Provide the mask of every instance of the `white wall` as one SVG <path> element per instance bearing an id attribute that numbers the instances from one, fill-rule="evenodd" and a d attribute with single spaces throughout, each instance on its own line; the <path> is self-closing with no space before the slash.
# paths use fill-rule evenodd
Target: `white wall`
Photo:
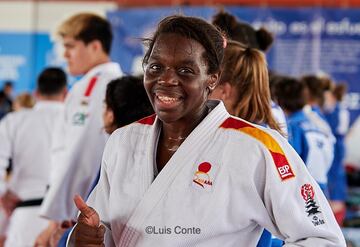
<path id="1" fill-rule="evenodd" d="M 83 2 L 85 1 L 78 2 L 74 1 L 70 2 L 35 2 L 26 0 L 28 1 L 0 1 L 0 32 L 5 32 L 38 31 L 45 32 L 53 31 L 60 22 L 64 19 L 75 13 L 84 11 L 97 13 L 104 16 L 107 10 L 112 10 L 117 8 L 116 3 L 106 2 Z"/>
<path id="2" fill-rule="evenodd" d="M 11 80 L 15 82 L 15 90 L 18 92 L 34 88 L 36 77 L 42 67 L 47 65 L 60 66 L 64 65 L 62 46 L 57 43 L 50 43 L 55 44 L 49 52 L 48 43 L 48 35 L 55 37 L 52 33 L 55 33 L 57 27 L 63 20 L 72 15 L 79 12 L 92 12 L 104 16 L 108 10 L 113 10 L 117 8 L 116 4 L 111 2 L 83 2 L 47 2 L 23 0 L 24 1 L 9 1 L 0 1 L 0 90 L 5 80 Z M 40 40 L 40 36 L 42 37 L 46 36 L 46 42 Z"/>

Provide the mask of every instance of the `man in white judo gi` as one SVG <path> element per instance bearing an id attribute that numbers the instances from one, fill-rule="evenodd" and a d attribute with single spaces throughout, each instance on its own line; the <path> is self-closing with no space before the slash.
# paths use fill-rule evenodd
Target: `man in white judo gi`
<path id="1" fill-rule="evenodd" d="M 222 102 L 208 100 L 208 96 L 217 84 L 224 51 L 224 38 L 218 30 L 203 20 L 194 17 L 170 16 L 161 21 L 149 45 L 149 49 L 144 58 L 145 72 L 144 85 L 156 114 L 119 129 L 111 135 L 104 151 L 99 182 L 88 201 L 90 208 L 77 196 L 74 201 L 81 212 L 78 218 L 78 223 L 68 241 L 68 246 L 138 246 L 143 247 L 164 246 L 242 246 L 251 247 L 256 246 L 264 228 L 285 242 L 285 246 L 322 246 L 345 247 L 345 241 L 323 193 L 308 172 L 300 158 L 284 138 L 275 132 L 232 116 L 227 112 Z"/>
<path id="2" fill-rule="evenodd" d="M 82 13 L 71 17 L 63 22 L 57 30 L 62 39 L 65 50 L 64 55 L 67 61 L 69 73 L 75 76 L 82 76 L 69 92 L 65 102 L 65 109 L 64 124 L 59 129 L 60 141 L 53 151 L 56 157 L 54 166 L 59 168 L 42 205 L 41 215 L 56 222 L 60 222 L 76 218 L 77 210 L 72 201 L 74 195 L 79 194 L 85 197 L 89 192 L 101 163 L 101 157 L 107 136 L 103 129 L 102 116 L 104 98 L 107 84 L 112 80 L 122 75 L 120 67 L 117 63 L 111 62 L 109 55 L 112 39 L 111 27 L 108 21 L 94 14 Z M 45 235 L 39 237 L 39 242 L 47 241 Z"/>
<path id="3" fill-rule="evenodd" d="M 66 75 L 61 69 L 55 68 L 48 68 L 41 73 L 39 77 L 36 94 L 37 102 L 33 109 L 25 109 L 17 112 L 9 113 L 0 123 L 0 160 L 1 174 L 4 174 L 10 157 L 13 162 L 13 169 L 9 180 L 6 184 L 6 191 L 0 196 L 1 207 L 10 218 L 5 246 L 18 247 L 32 246 L 36 237 L 47 225 L 47 220 L 40 218 L 39 213 L 40 205 L 47 190 L 50 178 L 51 166 L 50 158 L 53 135 L 53 126 L 60 120 L 59 118 L 63 113 L 63 103 L 66 93 Z"/>

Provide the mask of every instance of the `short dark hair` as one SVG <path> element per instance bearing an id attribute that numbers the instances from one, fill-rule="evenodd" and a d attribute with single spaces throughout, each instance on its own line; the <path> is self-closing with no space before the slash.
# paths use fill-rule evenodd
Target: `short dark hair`
<path id="1" fill-rule="evenodd" d="M 341 83 L 336 84 L 333 89 L 332 92 L 337 101 L 339 102 L 343 100 L 343 98 L 347 91 L 347 87 L 348 88 L 346 83 L 345 82 L 341 82 Z"/>
<path id="2" fill-rule="evenodd" d="M 37 88 L 39 92 L 40 93 L 44 95 L 54 95 L 59 93 L 66 87 L 67 83 L 66 75 L 64 71 L 62 69 L 54 67 L 51 67 L 44 69 L 40 74 L 37 81 Z"/>
<path id="3" fill-rule="evenodd" d="M 8 80 L 9 81 L 5 81 L 4 83 L 4 87 L 13 87 L 14 83 L 13 82 Z"/>
<path id="4" fill-rule="evenodd" d="M 301 79 L 307 88 L 308 89 L 309 99 L 314 100 L 320 104 L 318 105 L 322 105 L 324 101 L 324 94 L 327 89 L 328 86 L 326 81 L 320 78 L 315 75 L 305 75 L 307 76 L 303 76 Z"/>
<path id="5" fill-rule="evenodd" d="M 173 15 L 167 17 L 160 21 L 156 31 L 151 39 L 144 39 L 144 41 L 148 43 L 149 48 L 144 56 L 143 65 L 147 63 L 155 42 L 160 35 L 170 33 L 178 34 L 184 37 L 195 40 L 203 46 L 205 50 L 203 57 L 207 63 L 208 67 L 208 73 L 210 74 L 218 72 L 223 59 L 224 53 L 224 37 L 221 32 L 214 26 L 202 19 L 194 17 L 190 17 L 177 15 Z"/>
<path id="6" fill-rule="evenodd" d="M 284 76 L 279 76 L 278 80 L 275 86 L 276 88 L 275 92 L 277 97 L 278 103 L 283 109 L 289 112 L 293 113 L 303 108 L 306 103 L 305 90 L 305 86 L 303 82 L 295 78 Z"/>
<path id="7" fill-rule="evenodd" d="M 109 54 L 111 49 L 111 45 L 113 37 L 110 23 L 102 17 L 91 13 L 82 13 L 73 16 L 66 20 L 58 29 L 58 34 L 63 37 L 68 36 L 72 37 L 77 40 L 80 40 L 87 44 L 95 40 L 99 40 L 105 53 Z"/>
<path id="8" fill-rule="evenodd" d="M 106 93 L 105 102 L 108 108 L 113 112 L 114 116 L 114 120 L 117 127 L 121 127 L 140 119 L 150 115 L 154 113 L 153 109 L 143 85 L 143 79 L 141 75 L 141 77 L 129 76 L 126 76 L 113 80 L 107 85 Z"/>

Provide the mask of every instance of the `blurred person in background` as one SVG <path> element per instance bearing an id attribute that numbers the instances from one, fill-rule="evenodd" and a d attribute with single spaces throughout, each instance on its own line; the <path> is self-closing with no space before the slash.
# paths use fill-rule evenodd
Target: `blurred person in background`
<path id="1" fill-rule="evenodd" d="M 312 122 L 308 117 L 303 108 L 306 103 L 306 86 L 303 81 L 290 77 L 284 77 L 276 83 L 276 94 L 279 104 L 284 110 L 287 117 L 288 129 L 288 138 L 289 142 L 300 156 L 306 165 L 310 173 L 319 184 L 325 195 L 328 195 L 328 179 L 327 175 L 332 163 L 332 160 L 333 143 L 328 141 L 327 133 L 325 133 Z"/>
<path id="2" fill-rule="evenodd" d="M 225 53 L 225 57 L 222 68 L 223 72 L 218 86 L 213 93 L 213 97 L 223 100 L 226 107 L 229 113 L 242 118 L 253 123 L 262 124 L 279 131 L 282 135 L 287 136 L 287 127 L 285 115 L 282 109 L 270 98 L 269 76 L 264 74 L 264 72 L 268 73 L 265 57 L 260 59 L 261 55 L 256 56 L 255 49 L 266 52 L 271 46 L 274 40 L 272 34 L 263 28 L 256 30 L 249 24 L 238 20 L 232 15 L 224 11 L 219 11 L 213 18 L 212 23 L 219 28 L 232 40 L 236 40 L 239 44 L 229 44 L 230 48 L 226 48 Z M 271 242 L 271 234 L 265 230 L 258 246 L 263 247 L 270 246 Z M 239 52 L 241 49 L 241 43 L 244 51 L 246 47 L 253 48 L 247 52 Z M 283 242 L 273 239 L 273 246 L 279 245 Z M 252 69 L 250 64 L 257 65 Z M 241 68 L 246 66 L 249 70 Z M 236 60 L 242 57 L 241 61 Z M 231 54 L 232 51 L 237 54 Z"/>
<path id="3" fill-rule="evenodd" d="M 272 115 L 271 108 L 271 103 L 267 66 L 265 56 L 258 50 L 247 47 L 236 41 L 229 40 L 226 45 L 223 62 L 221 66 L 221 75 L 218 84 L 211 94 L 209 98 L 222 100 L 226 108 L 231 115 L 244 119 L 250 122 L 262 125 L 274 129 L 282 134 L 281 130 Z"/>
<path id="4" fill-rule="evenodd" d="M 61 69 L 55 68 L 47 68 L 38 77 L 36 93 L 37 102 L 33 109 L 26 109 L 10 113 L 5 118 L 0 121 L 0 160 L 1 174 L 4 174 L 10 157 L 13 162 L 13 168 L 10 178 L 5 182 L 6 186 L 5 191 L 1 192 L 0 202 L 1 208 L 6 214 L 10 218 L 6 236 L 5 246 L 12 247 L 18 247 L 31 246 L 37 236 L 47 225 L 47 220 L 40 218 L 39 213 L 40 205 L 47 190 L 49 182 L 51 170 L 51 164 L 50 160 L 52 141 L 53 126 L 60 120 L 59 117 L 63 112 L 63 103 L 66 93 L 66 75 Z M 4 181 L 4 175 L 0 178 Z"/>
<path id="5" fill-rule="evenodd" d="M 10 112 L 12 107 L 11 102 L 9 102 L 4 92 L 2 91 L 0 91 L 0 119 L 2 119 L 6 114 Z"/>
<path id="6" fill-rule="evenodd" d="M 331 80 L 326 77 L 322 77 L 314 75 L 306 75 L 300 79 L 305 86 L 305 94 L 306 104 L 303 111 L 310 122 L 318 128 L 325 137 L 323 144 L 327 143 L 326 144 L 323 149 L 323 156 L 329 163 L 331 168 L 333 164 L 336 139 L 330 126 L 325 117 L 323 108 L 325 103 L 325 96 L 331 89 L 332 84 Z M 327 195 L 329 198 L 329 191 L 327 191 Z"/>
<path id="7" fill-rule="evenodd" d="M 35 98 L 29 93 L 25 93 L 27 92 L 23 93 L 22 93 L 16 96 L 13 102 L 13 109 L 14 111 L 18 111 L 22 109 L 27 109 L 32 108 L 35 104 Z"/>
<path id="8" fill-rule="evenodd" d="M 7 113 L 11 112 L 12 108 L 13 87 L 13 82 L 9 81 L 5 81 L 4 84 L 3 88 L 0 92 L 0 119 L 6 115 Z"/>
<path id="9" fill-rule="evenodd" d="M 109 135 L 119 128 L 125 126 L 150 115 L 154 113 L 154 112 L 148 97 L 144 88 L 142 76 L 124 76 L 109 83 L 107 87 L 105 99 L 105 105 L 103 113 L 103 121 L 105 130 Z M 67 234 L 65 234 L 58 245 L 59 247 L 66 246 Z M 98 176 L 95 180 L 93 187 L 96 185 L 100 176 L 100 170 Z M 57 240 L 55 235 L 55 239 L 51 242 L 56 245 Z M 63 233 L 64 227 L 58 232 Z"/>
<path id="10" fill-rule="evenodd" d="M 323 107 L 325 100 L 325 93 L 330 90 L 331 82 L 328 80 L 315 75 L 306 75 L 300 79 L 305 86 L 305 100 L 306 100 L 304 108 L 304 112 L 307 116 L 310 121 L 312 122 L 328 136 L 329 141 L 335 143 L 335 138 L 332 132 L 331 128 L 326 119 L 323 112 Z M 333 159 L 333 157 L 331 158 L 328 159 Z"/>
<path id="11" fill-rule="evenodd" d="M 260 28 L 259 30 L 255 30 L 250 24 L 242 21 L 237 20 L 235 16 L 229 13 L 222 10 L 218 12 L 215 16 L 213 16 L 212 24 L 218 27 L 223 31 L 224 31 L 226 35 L 229 39 L 237 41 L 247 46 L 266 52 L 271 46 L 274 40 L 273 35 L 269 31 L 264 28 Z"/>
<path id="12" fill-rule="evenodd" d="M 237 41 L 243 44 L 248 47 L 257 49 L 264 52 L 268 51 L 273 43 L 274 39 L 273 35 L 265 28 L 261 28 L 257 30 L 248 23 L 239 20 L 233 15 L 229 13 L 222 10 L 217 13 L 213 18 L 212 23 L 223 31 L 229 39 Z M 287 136 L 287 127 L 285 115 L 283 111 L 276 102 L 270 99 L 271 101 L 271 109 L 273 116 L 280 127 L 282 132 L 284 136 Z"/>
<path id="13" fill-rule="evenodd" d="M 29 93 L 22 93 L 15 97 L 15 98 L 12 105 L 13 109 L 13 111 L 19 111 L 23 109 L 32 109 L 35 104 L 35 98 Z M 12 159 L 10 159 L 9 162 L 9 164 L 6 170 L 7 177 L 8 176 L 10 176 L 12 171 Z"/>
<path id="14" fill-rule="evenodd" d="M 107 84 L 112 80 L 122 75 L 122 71 L 117 63 L 112 62 L 109 56 L 113 37 L 110 23 L 102 17 L 91 13 L 79 13 L 68 18 L 58 27 L 57 32 L 61 39 L 65 49 L 64 54 L 67 64 L 69 73 L 74 76 L 82 76 L 80 80 L 76 82 L 68 94 L 65 103 L 65 113 L 62 124 L 54 130 L 58 136 L 53 152 L 53 165 L 57 170 L 54 176 L 41 208 L 41 215 L 50 220 L 48 228 L 38 237 L 37 244 L 41 246 L 48 243 L 52 232 L 56 230 L 59 224 L 76 219 L 77 209 L 73 203 L 73 195 L 78 194 L 84 197 L 88 194 L 99 169 L 101 161 L 101 156 L 107 139 L 107 135 L 103 128 L 102 117 L 103 104 Z"/>
<path id="15" fill-rule="evenodd" d="M 358 116 L 354 123 L 352 125 L 350 129 L 345 138 L 345 145 L 346 149 L 345 158 L 345 165 L 349 172 L 354 174 L 358 178 L 360 177 L 360 154 L 359 150 L 360 144 L 360 116 Z M 360 186 L 360 180 L 358 179 L 356 180 L 358 181 L 352 181 L 358 186 Z M 358 175 L 355 174 L 357 173 Z"/>
<path id="16" fill-rule="evenodd" d="M 3 92 L 4 92 L 7 98 L 11 103 L 14 97 L 14 83 L 11 81 L 5 81 L 4 84 L 3 88 Z"/>
<path id="17" fill-rule="evenodd" d="M 331 86 L 331 90 L 325 94 L 325 99 L 323 107 L 324 111 L 324 115 L 329 124 L 336 139 L 334 150 L 334 159 L 330 170 L 328 174 L 328 182 L 330 205 L 340 226 L 342 226 L 346 213 L 346 207 L 345 203 L 347 196 L 347 183 L 344 163 L 345 153 L 346 153 L 344 140 L 349 128 L 350 116 L 349 112 L 341 103 L 347 90 L 347 85 L 344 83 L 339 83 Z M 331 84 L 333 83 L 329 80 Z"/>

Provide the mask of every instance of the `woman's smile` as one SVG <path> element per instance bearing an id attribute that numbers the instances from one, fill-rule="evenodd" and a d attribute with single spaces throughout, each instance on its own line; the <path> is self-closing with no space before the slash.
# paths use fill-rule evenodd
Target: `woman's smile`
<path id="1" fill-rule="evenodd" d="M 166 109 L 171 110 L 169 109 L 175 108 L 179 106 L 179 104 L 181 104 L 183 97 L 176 95 L 172 94 L 167 94 L 163 92 L 156 92 L 155 95 L 155 99 L 154 103 L 156 108 L 160 110 L 164 110 Z"/>

